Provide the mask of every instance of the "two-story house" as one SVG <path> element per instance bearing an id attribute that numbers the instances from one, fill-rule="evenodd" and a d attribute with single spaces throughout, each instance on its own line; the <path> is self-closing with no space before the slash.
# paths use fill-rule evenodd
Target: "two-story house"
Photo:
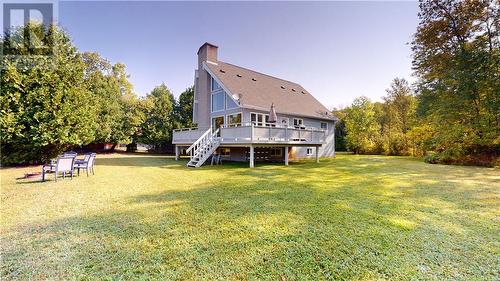
<path id="1" fill-rule="evenodd" d="M 308 158 L 330 157 L 335 156 L 334 117 L 328 109 L 319 102 L 299 84 L 220 61 L 217 54 L 218 47 L 206 42 L 198 50 L 198 68 L 195 72 L 195 89 L 193 109 L 193 121 L 199 126 L 195 128 L 180 129 L 173 132 L 173 143 L 176 147 L 176 159 L 183 148 L 191 157 L 188 166 L 199 167 L 215 153 L 228 160 L 237 161 L 249 161 L 251 168 L 256 161 L 282 161 L 288 166 L 288 159 Z"/>

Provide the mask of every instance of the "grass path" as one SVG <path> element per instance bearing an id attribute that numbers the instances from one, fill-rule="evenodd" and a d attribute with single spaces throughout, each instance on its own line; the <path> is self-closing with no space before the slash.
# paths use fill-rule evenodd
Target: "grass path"
<path id="1" fill-rule="evenodd" d="M 252 279 L 289 280 L 354 279 L 361 280 L 384 279 L 463 279 L 500 279 L 500 169 L 431 165 L 412 159 L 399 157 L 339 155 L 336 159 L 323 159 L 319 165 L 311 161 L 295 163 L 290 166 L 257 164 L 256 169 L 248 169 L 245 164 L 225 164 L 221 166 L 190 169 L 168 157 L 140 155 L 113 154 L 98 157 L 95 176 L 43 183 L 15 179 L 30 171 L 38 171 L 38 167 L 1 169 L 1 276 L 3 280 L 18 279 L 202 279 Z"/>

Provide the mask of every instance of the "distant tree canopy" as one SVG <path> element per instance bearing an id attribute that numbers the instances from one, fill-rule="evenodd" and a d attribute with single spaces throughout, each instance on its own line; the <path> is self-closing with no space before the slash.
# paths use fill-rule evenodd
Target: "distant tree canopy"
<path id="1" fill-rule="evenodd" d="M 170 142 L 172 129 L 192 125 L 191 116 L 188 112 L 192 102 L 192 87 L 183 92 L 178 103 L 165 85 L 158 86 L 145 98 L 138 98 L 134 92 L 123 63 L 112 64 L 97 53 L 79 53 L 67 34 L 55 26 L 46 29 L 43 25 L 30 23 L 26 27 L 14 30 L 4 36 L 0 43 L 9 52 L 1 57 L 0 82 L 0 131 L 1 165 L 9 165 L 31 163 L 40 163 L 56 156 L 65 150 L 94 143 L 128 143 L 132 141 L 142 141 L 158 149 Z M 51 35 L 42 38 L 49 38 L 53 51 L 51 56 L 40 56 L 40 49 L 27 47 L 9 48 L 12 42 L 22 42 L 25 33 L 34 33 L 40 35 Z"/>
<path id="2" fill-rule="evenodd" d="M 374 103 L 363 97 L 355 100 L 353 104 L 340 112 L 341 119 L 337 126 L 345 126 L 345 139 L 348 149 L 356 153 L 382 153 L 392 155 L 427 155 L 426 160 L 430 162 L 488 164 L 498 160 L 500 146 L 500 6 L 498 1 L 480 0 L 466 1 L 444 0 L 426 0 L 420 2 L 419 24 L 412 43 L 415 73 L 418 79 L 413 91 L 404 79 L 394 79 L 382 103 Z"/>

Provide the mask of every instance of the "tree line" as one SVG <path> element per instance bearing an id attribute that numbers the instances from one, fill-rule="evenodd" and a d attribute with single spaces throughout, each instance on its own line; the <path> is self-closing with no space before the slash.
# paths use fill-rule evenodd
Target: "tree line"
<path id="1" fill-rule="evenodd" d="M 372 102 L 365 97 L 357 98 L 352 105 L 344 109 L 334 111 L 341 120 L 337 125 L 337 146 L 358 153 L 425 156 L 426 162 L 495 165 L 499 165 L 500 137 L 500 7 L 498 0 L 480 0 L 466 1 L 444 0 L 421 0 L 419 16 L 420 21 L 412 42 L 413 58 L 413 68 L 418 81 L 411 87 L 404 79 L 394 79 L 383 102 Z"/>
<path id="2" fill-rule="evenodd" d="M 192 99 L 194 92 L 193 87 L 186 89 L 177 100 L 165 84 L 159 85 L 144 97 L 139 97 L 135 94 L 124 64 L 119 63 L 113 64 L 96 53 L 82 53 L 77 50 L 67 33 L 54 25 L 47 28 L 40 24 L 31 23 L 26 26 L 6 33 L 0 42 L 2 48 L 7 51 L 2 58 L 0 73 L 0 131 L 1 165 L 8 165 L 34 163 L 41 163 L 56 156 L 66 150 L 93 144 L 145 143 L 151 146 L 153 151 L 163 151 L 171 139 L 172 129 L 191 126 Z M 51 47 L 51 56 L 40 56 L 41 48 L 35 48 L 36 44 Z M 35 38 L 42 38 L 47 42 L 29 42 Z M 25 36 L 26 34 L 35 34 L 39 36 Z"/>

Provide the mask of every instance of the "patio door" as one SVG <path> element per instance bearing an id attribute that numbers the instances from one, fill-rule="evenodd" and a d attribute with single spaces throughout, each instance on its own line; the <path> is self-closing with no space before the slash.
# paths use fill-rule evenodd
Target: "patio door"
<path id="1" fill-rule="evenodd" d="M 216 117 L 213 117 L 212 120 L 212 132 L 214 132 L 223 125 L 224 125 L 224 116 L 220 116 Z M 220 131 L 218 135 L 219 137 L 220 135 Z"/>

